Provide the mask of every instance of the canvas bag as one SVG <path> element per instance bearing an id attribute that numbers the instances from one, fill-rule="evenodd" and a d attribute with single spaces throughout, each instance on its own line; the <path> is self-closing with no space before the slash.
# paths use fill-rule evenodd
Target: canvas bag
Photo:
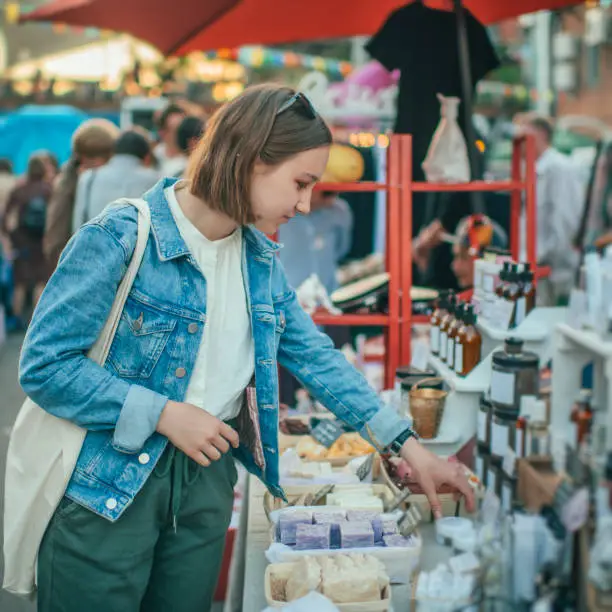
<path id="1" fill-rule="evenodd" d="M 428 182 L 439 183 L 465 183 L 470 181 L 470 168 L 466 141 L 457 120 L 460 99 L 455 97 L 448 97 L 438 94 L 437 96 L 441 104 L 441 119 L 430 144 L 426 158 L 422 165 Z"/>
<path id="2" fill-rule="evenodd" d="M 44 534 L 54 512 L 64 494 L 74 469 L 87 431 L 68 421 L 51 415 L 27 398 L 20 410 L 10 436 L 6 465 L 4 520 L 4 589 L 17 595 L 34 596 L 36 589 L 36 568 L 38 552 Z M 126 273 L 120 284 L 108 318 L 97 340 L 88 353 L 88 357 L 102 366 L 105 362 L 117 328 L 125 303 L 139 269 L 145 250 L 150 230 L 150 213 L 148 205 L 144 200 L 122 199 L 110 205 L 130 204 L 138 208 L 138 234 L 135 249 Z"/>

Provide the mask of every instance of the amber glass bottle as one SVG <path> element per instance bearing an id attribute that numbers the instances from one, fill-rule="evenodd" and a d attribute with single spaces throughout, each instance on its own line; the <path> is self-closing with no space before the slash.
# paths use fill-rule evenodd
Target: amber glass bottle
<path id="1" fill-rule="evenodd" d="M 465 376 L 471 372 L 478 364 L 481 358 L 482 338 L 476 326 L 475 327 L 477 318 L 472 305 L 467 307 L 464 317 L 464 322 L 459 330 L 455 346 L 455 359 L 454 357 L 455 370 L 460 376 Z"/>
<path id="2" fill-rule="evenodd" d="M 465 311 L 465 306 L 461 301 L 456 305 L 455 310 L 454 319 L 449 326 L 447 332 L 447 355 L 446 362 L 450 369 L 454 369 L 455 347 L 455 342 L 460 328 L 463 324 L 463 320 Z"/>
<path id="3" fill-rule="evenodd" d="M 430 349 L 432 354 L 438 355 L 440 351 L 440 325 L 443 318 L 448 312 L 448 292 L 446 291 L 441 292 L 435 308 L 430 318 Z"/>
<path id="4" fill-rule="evenodd" d="M 454 319 L 454 311 L 456 303 L 456 298 L 455 294 L 451 292 L 448 297 L 447 306 L 447 312 L 441 319 L 439 329 L 440 327 L 440 346 L 439 357 L 442 361 L 446 361 L 447 357 L 448 340 L 447 335 L 448 329 Z"/>

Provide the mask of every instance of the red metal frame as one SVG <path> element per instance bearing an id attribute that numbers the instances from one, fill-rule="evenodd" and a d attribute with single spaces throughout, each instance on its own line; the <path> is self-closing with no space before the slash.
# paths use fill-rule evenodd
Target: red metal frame
<path id="1" fill-rule="evenodd" d="M 396 369 L 401 364 L 408 364 L 411 360 L 411 331 L 413 323 L 428 323 L 428 317 L 413 315 L 411 295 L 412 279 L 412 209 L 414 192 L 472 191 L 511 191 L 510 243 L 512 256 L 518 260 L 520 241 L 520 218 L 524 192 L 527 223 L 527 258 L 533 269 L 538 271 L 536 265 L 536 201 L 535 146 L 532 138 L 524 137 L 515 141 L 513 149 L 511 181 L 475 181 L 465 184 L 441 184 L 414 182 L 412 176 L 412 137 L 408 135 L 392 135 L 388 149 L 386 182 L 324 183 L 317 185 L 316 190 L 343 192 L 358 192 L 387 191 L 386 214 L 386 269 L 390 276 L 389 287 L 389 314 L 359 314 L 331 315 L 325 312 L 315 313 L 313 319 L 319 325 L 381 326 L 385 337 L 385 388 L 392 388 Z M 525 158 L 525 174 L 522 173 L 522 162 Z"/>

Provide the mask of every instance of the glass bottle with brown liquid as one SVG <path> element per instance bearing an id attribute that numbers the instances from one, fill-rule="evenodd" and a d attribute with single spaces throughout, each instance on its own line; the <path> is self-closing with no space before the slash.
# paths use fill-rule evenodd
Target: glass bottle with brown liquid
<path id="1" fill-rule="evenodd" d="M 521 296 L 520 277 L 517 264 L 512 264 L 509 272 L 507 276 L 507 286 L 504 292 L 504 298 L 508 301 L 514 303 L 514 308 L 509 327 L 511 330 L 517 326 L 517 311 L 516 304 Z"/>
<path id="2" fill-rule="evenodd" d="M 523 297 L 525 301 L 525 317 L 535 308 L 536 300 L 536 289 L 534 281 L 534 273 L 530 269 L 530 263 L 525 263 L 524 269 L 521 275 L 521 279 L 523 288 Z"/>
<path id="3" fill-rule="evenodd" d="M 455 343 L 458 332 L 463 323 L 463 319 L 465 312 L 465 304 L 460 302 L 455 306 L 454 319 L 448 327 L 447 336 L 447 355 L 446 362 L 450 369 L 454 369 L 455 351 Z"/>
<path id="4" fill-rule="evenodd" d="M 506 290 L 507 286 L 508 275 L 510 271 L 510 262 L 508 261 L 503 262 L 503 267 L 500 271 L 499 276 L 499 282 L 495 290 L 496 295 L 500 298 L 503 298 Z"/>
<path id="5" fill-rule="evenodd" d="M 575 424 L 576 430 L 576 439 L 577 447 L 580 447 L 590 433 L 593 420 L 593 410 L 591 404 L 591 392 L 587 389 L 583 389 L 575 403 L 571 415 L 571 421 Z"/>
<path id="6" fill-rule="evenodd" d="M 445 362 L 447 358 L 448 339 L 447 336 L 448 329 L 454 318 L 454 310 L 456 303 L 456 297 L 453 292 L 449 292 L 447 304 L 448 311 L 441 319 L 439 327 L 440 329 L 440 345 L 439 358 Z"/>
<path id="7" fill-rule="evenodd" d="M 477 319 L 473 306 L 469 305 L 466 309 L 463 325 L 460 328 L 455 343 L 455 354 L 454 361 L 455 371 L 461 376 L 465 376 L 471 372 L 481 360 L 482 337 L 478 330 L 475 326 Z"/>
<path id="8" fill-rule="evenodd" d="M 438 355 L 440 351 L 440 325 L 443 318 L 448 312 L 448 292 L 443 290 L 440 294 L 436 307 L 430 318 L 430 350 L 433 355 Z"/>

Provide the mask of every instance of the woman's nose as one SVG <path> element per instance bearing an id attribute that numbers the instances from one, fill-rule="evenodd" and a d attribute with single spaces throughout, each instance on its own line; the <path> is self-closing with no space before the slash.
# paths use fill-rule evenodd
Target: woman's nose
<path id="1" fill-rule="evenodd" d="M 296 206 L 296 210 L 299 214 L 306 215 L 310 213 L 310 196 L 308 196 L 303 199 L 304 200 L 300 200 Z"/>

